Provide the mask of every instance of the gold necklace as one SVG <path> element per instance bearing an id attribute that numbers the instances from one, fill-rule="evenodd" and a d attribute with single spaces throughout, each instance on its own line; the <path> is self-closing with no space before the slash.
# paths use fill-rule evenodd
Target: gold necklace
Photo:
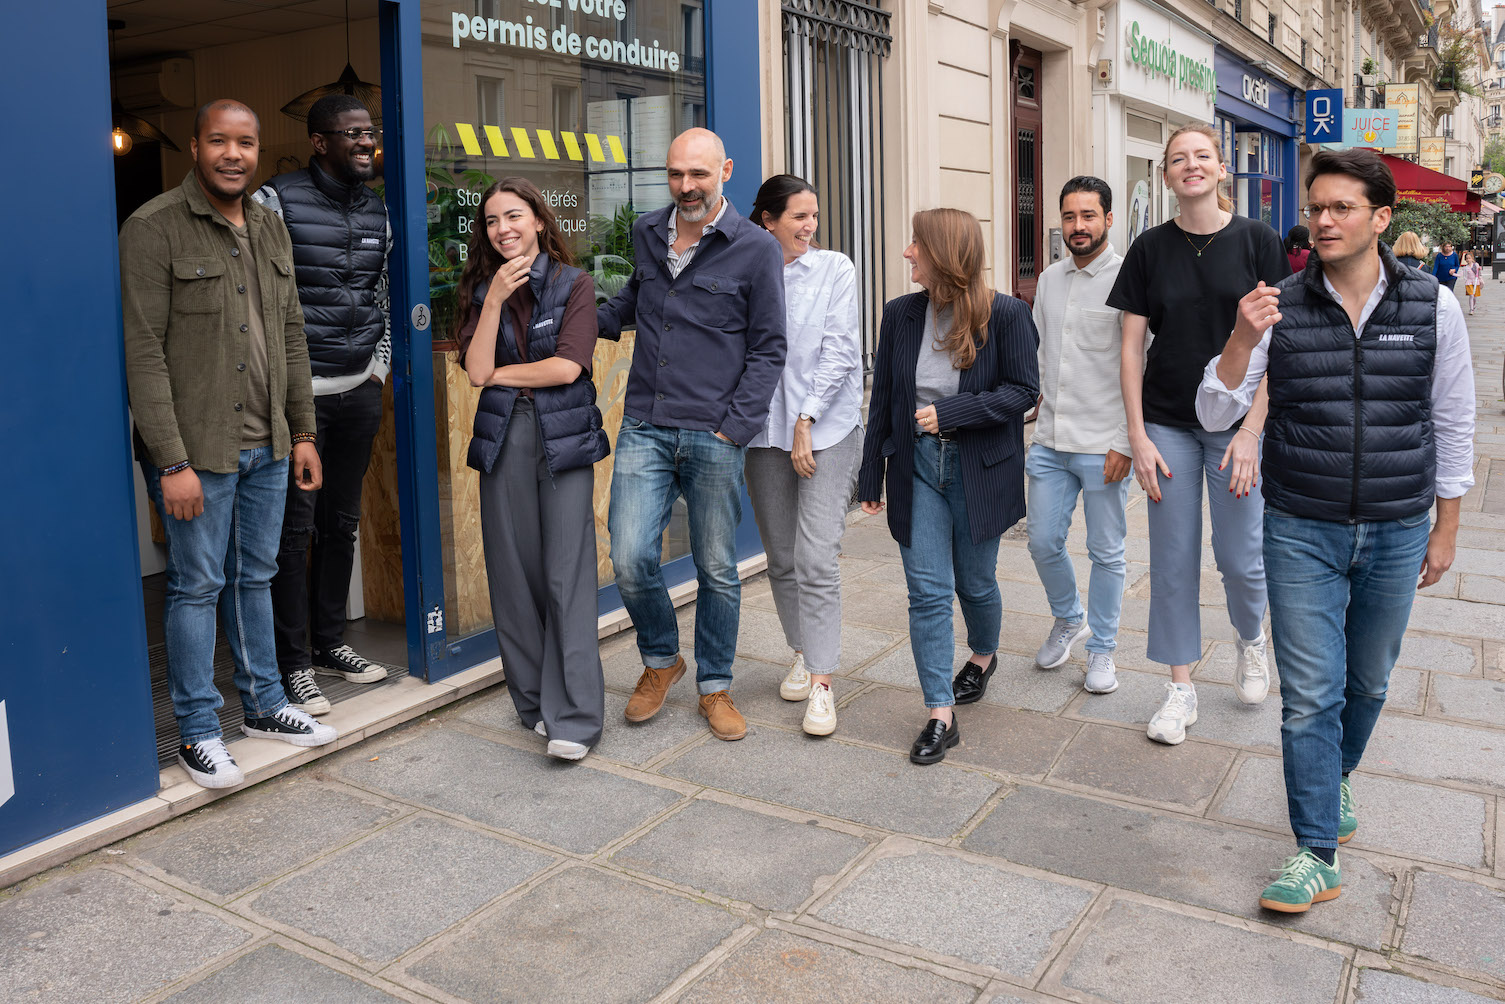
<path id="1" fill-rule="evenodd" d="M 1178 225 L 1177 226 L 1189 245 L 1196 251 L 1196 256 L 1201 257 L 1203 253 L 1210 245 L 1227 225 L 1226 222 L 1216 230 L 1200 248 L 1192 241 L 1188 233 Z"/>

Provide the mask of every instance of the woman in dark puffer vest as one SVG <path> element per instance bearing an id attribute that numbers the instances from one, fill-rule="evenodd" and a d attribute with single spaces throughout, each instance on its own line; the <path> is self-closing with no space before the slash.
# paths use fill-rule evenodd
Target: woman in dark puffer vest
<path id="1" fill-rule="evenodd" d="M 550 756 L 580 760 L 600 738 L 604 711 L 604 685 L 597 645 L 597 568 L 593 511 L 594 463 L 609 453 L 590 375 L 597 328 L 591 276 L 575 267 L 553 214 L 538 188 L 524 178 L 510 177 L 493 184 L 482 194 L 467 263 L 458 287 L 460 360 L 473 386 L 482 387 L 467 463 L 480 471 L 481 524 L 493 615 L 509 691 L 524 725 L 547 737 Z"/>

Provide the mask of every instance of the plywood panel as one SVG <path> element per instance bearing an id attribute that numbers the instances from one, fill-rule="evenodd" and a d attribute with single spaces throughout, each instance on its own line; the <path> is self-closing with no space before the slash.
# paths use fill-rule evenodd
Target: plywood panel
<path id="1" fill-rule="evenodd" d="M 404 622 L 404 608 L 401 541 L 392 381 L 388 380 L 383 390 L 383 416 L 363 485 L 362 516 L 360 527 L 361 564 L 365 613 L 368 618 L 397 623 Z"/>

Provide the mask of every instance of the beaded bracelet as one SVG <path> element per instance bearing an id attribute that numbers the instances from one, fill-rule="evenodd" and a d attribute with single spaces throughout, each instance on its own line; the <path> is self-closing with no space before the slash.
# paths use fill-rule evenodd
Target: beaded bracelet
<path id="1" fill-rule="evenodd" d="M 1255 431 L 1242 426 L 1241 425 L 1237 431 L 1242 432 L 1246 432 L 1254 436 L 1258 440 L 1260 437 L 1261 433 Z"/>
<path id="2" fill-rule="evenodd" d="M 304 432 L 293 434 L 292 443 L 312 443 L 316 442 L 316 434 L 312 433 Z"/>
<path id="3" fill-rule="evenodd" d="M 163 476 L 174 474 L 190 468 L 190 463 L 187 459 L 165 468 L 160 469 L 159 474 Z"/>

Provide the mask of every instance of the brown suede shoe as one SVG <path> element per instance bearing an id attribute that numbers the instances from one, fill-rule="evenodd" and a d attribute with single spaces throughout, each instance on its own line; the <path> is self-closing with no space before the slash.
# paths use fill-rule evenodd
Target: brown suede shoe
<path id="1" fill-rule="evenodd" d="M 719 691 L 708 695 L 702 695 L 699 699 L 699 710 L 702 716 L 707 717 L 712 733 L 716 738 L 728 741 L 738 740 L 746 736 L 746 723 L 742 714 L 735 709 L 728 691 Z"/>
<path id="2" fill-rule="evenodd" d="M 684 675 L 687 668 L 683 658 L 679 657 L 673 666 L 662 668 L 645 667 L 625 710 L 625 718 L 630 722 L 643 722 L 655 716 L 663 705 L 670 687 Z"/>

